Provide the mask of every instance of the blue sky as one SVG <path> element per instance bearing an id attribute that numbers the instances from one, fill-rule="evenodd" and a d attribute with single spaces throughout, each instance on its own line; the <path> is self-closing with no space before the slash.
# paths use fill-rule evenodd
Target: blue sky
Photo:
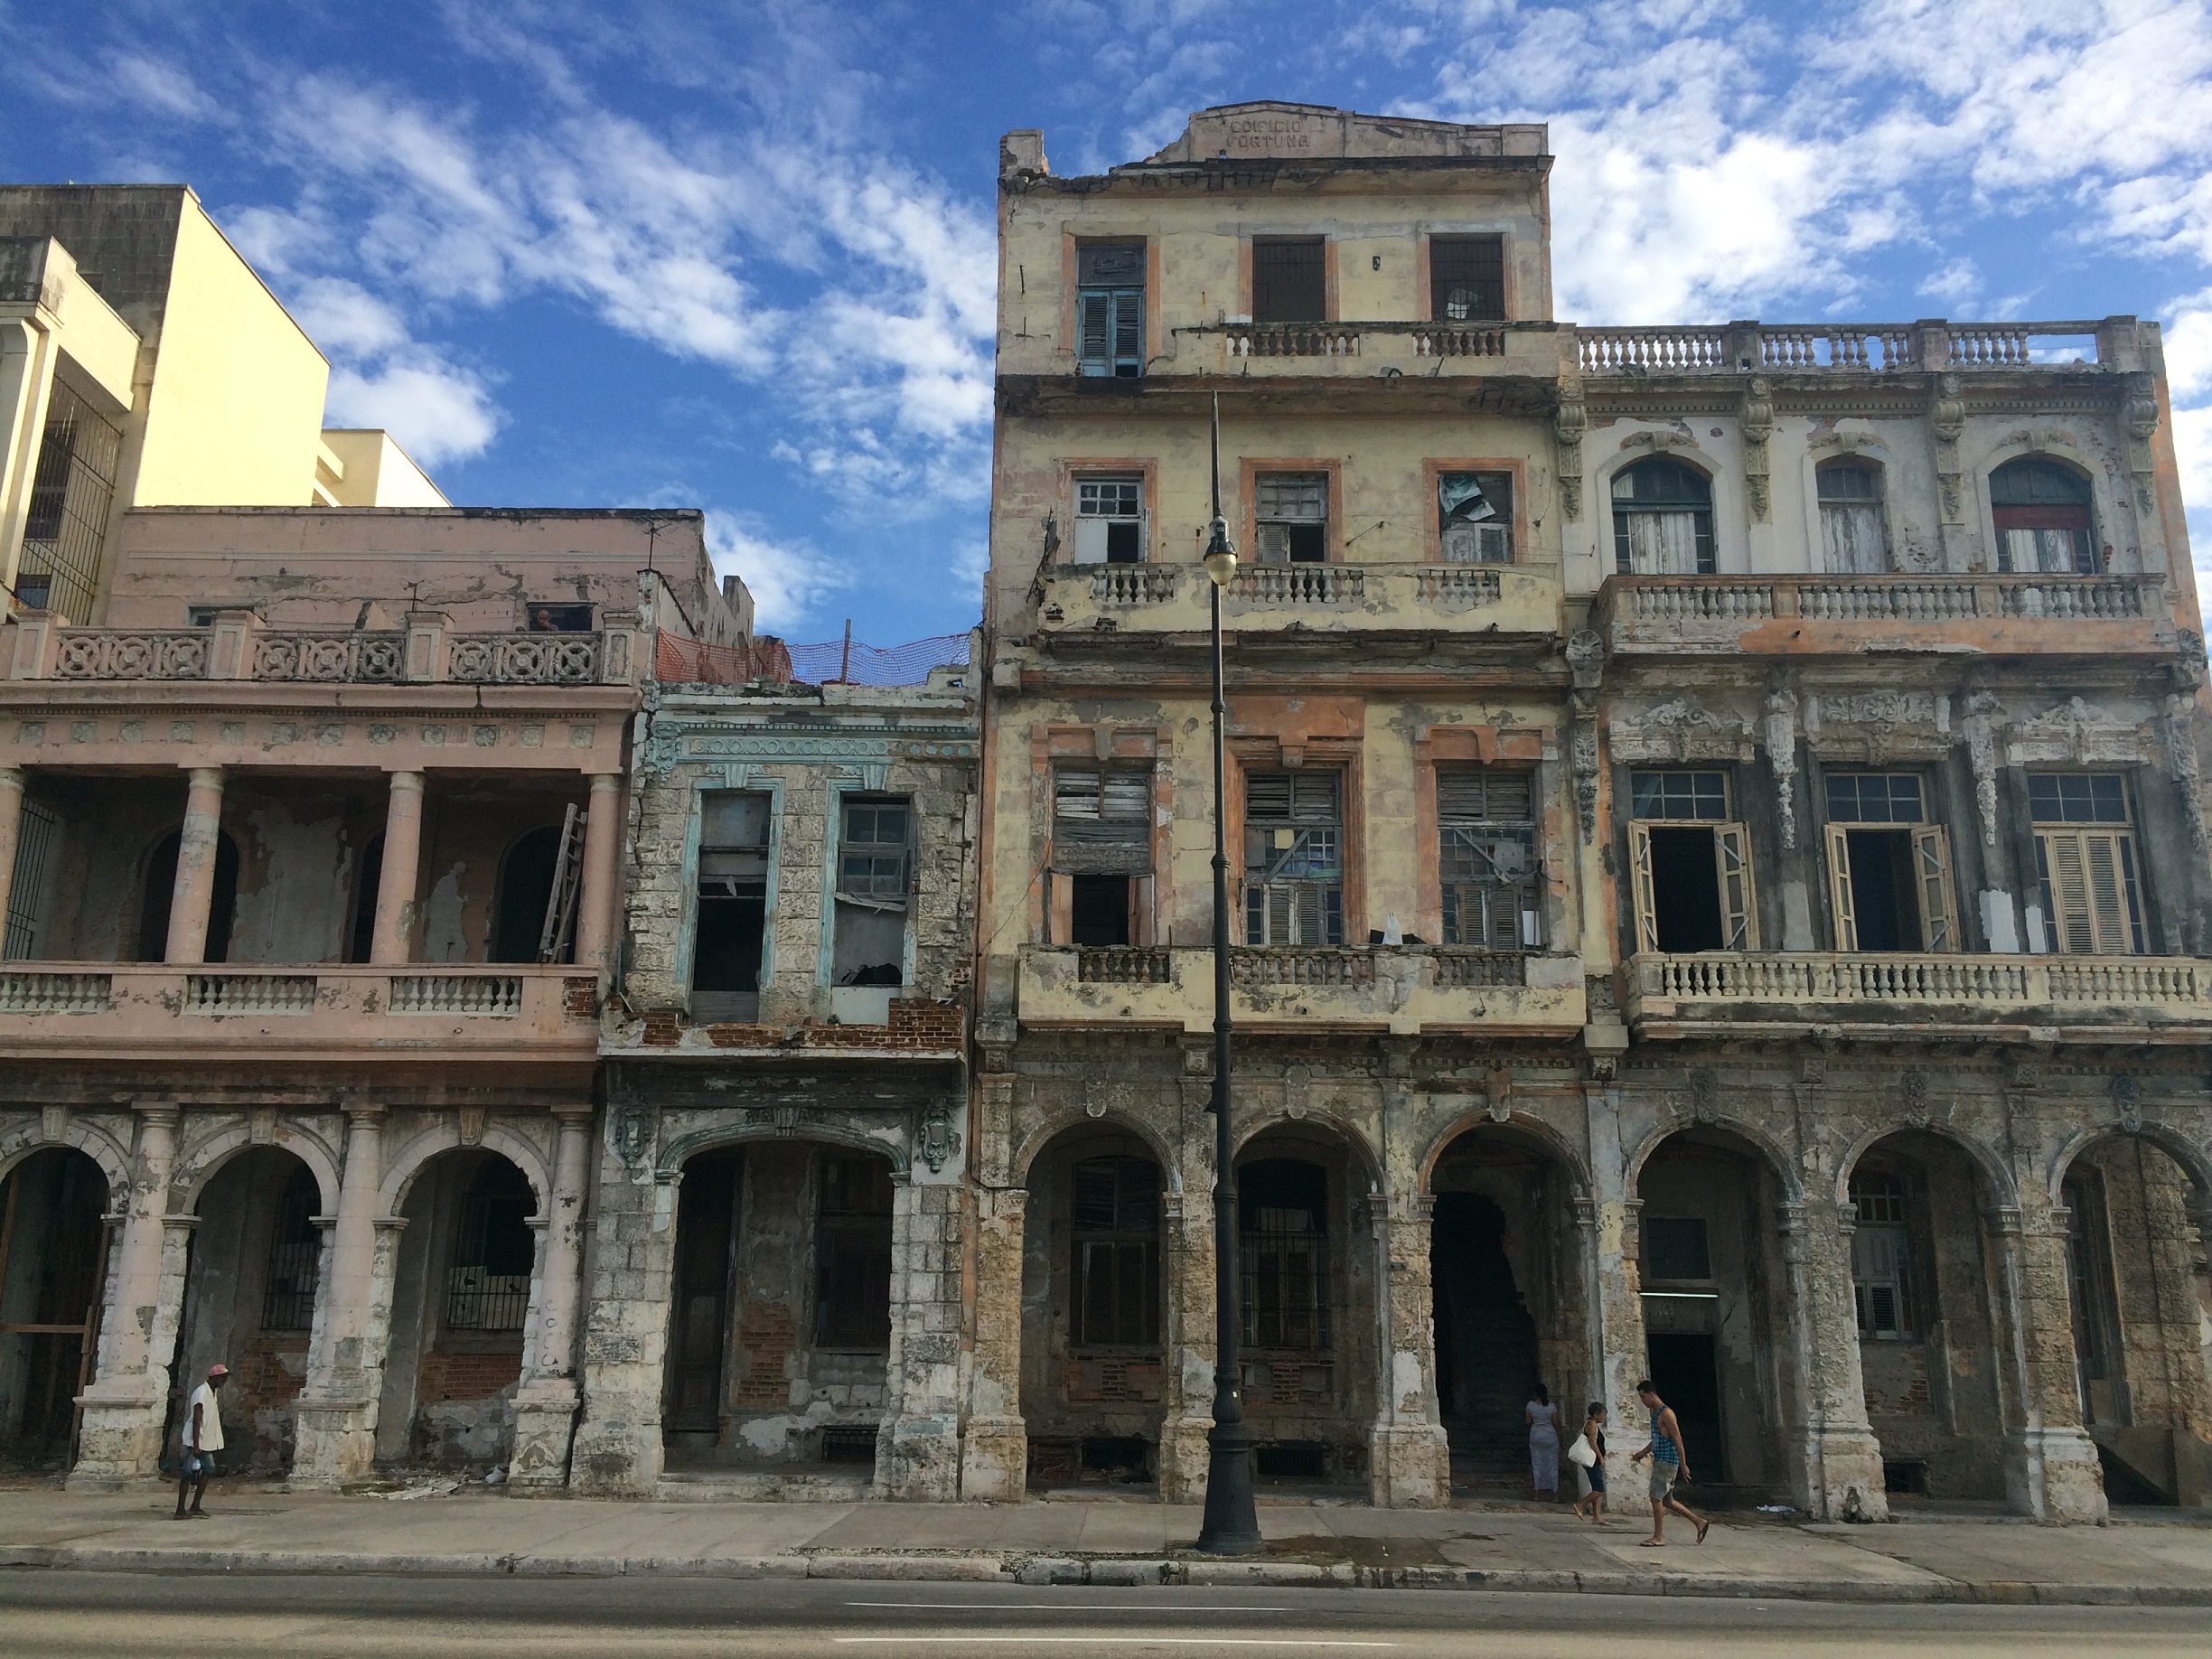
<path id="1" fill-rule="evenodd" d="M 368 5 L 0 0 L 0 173 L 13 180 L 186 180 L 333 358 L 333 420 L 391 426 L 459 502 L 536 505 L 681 504 L 707 508 L 717 558 L 755 587 L 766 625 L 804 641 L 854 632 L 881 644 L 965 627 L 975 617 L 988 492 L 994 164 L 1002 130 L 1042 126 L 1055 172 L 1092 172 L 1166 144 L 1192 108 L 1264 96 L 1451 119 L 1551 121 L 1559 314 L 1585 322 L 2095 316 L 2128 311 L 2164 320 L 2197 545 L 2212 554 L 2212 0 L 1841 0 L 1805 8 L 1703 0 L 1609 0 L 1577 6 L 1418 0 L 1358 5 L 1184 0 L 1035 0 L 1021 8 L 686 0 L 482 0 Z"/>

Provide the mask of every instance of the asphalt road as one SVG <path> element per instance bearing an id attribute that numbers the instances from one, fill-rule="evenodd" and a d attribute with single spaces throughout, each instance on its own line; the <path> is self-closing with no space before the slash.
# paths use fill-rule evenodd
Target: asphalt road
<path id="1" fill-rule="evenodd" d="M 1478 1654 L 1486 1659 L 1742 1655 L 1994 1654 L 2205 1655 L 2204 1609 L 1924 1607 L 1466 1592 L 1029 1589 L 979 1585 L 661 1579 L 436 1579 L 355 1577 L 130 1575 L 19 1570 L 0 1572 L 0 1654 L 49 1659 L 111 1654 L 149 1659 L 255 1655 L 491 1659 L 600 1656 L 956 1654 L 963 1658 L 1167 1654 L 1179 1658 Z"/>

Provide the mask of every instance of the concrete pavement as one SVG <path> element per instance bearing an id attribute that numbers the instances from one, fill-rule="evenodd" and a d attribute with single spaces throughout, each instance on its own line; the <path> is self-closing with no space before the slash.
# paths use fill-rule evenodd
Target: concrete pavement
<path id="1" fill-rule="evenodd" d="M 1700 1548 L 1687 1525 L 1671 1524 L 1666 1549 L 1639 1548 L 1645 1523 L 1624 1518 L 1607 1532 L 1532 1505 L 1460 1506 L 1445 1512 L 1382 1511 L 1354 1504 L 1262 1502 L 1267 1555 L 1245 1561 L 1195 1556 L 1196 1509 L 1122 1498 L 1059 1499 L 999 1505 L 616 1502 L 576 1498 L 518 1499 L 473 1488 L 456 1495 L 329 1495 L 224 1482 L 211 1493 L 211 1518 L 181 1523 L 169 1518 L 173 1494 L 149 1485 L 103 1495 L 41 1486 L 0 1491 L 0 1566 L 158 1571 L 953 1580 L 1021 1584 L 1359 1586 L 1913 1603 L 2212 1606 L 2212 1523 L 2177 1518 L 2087 1529 L 2049 1529 L 1996 1520 L 1917 1520 L 1860 1528 L 1728 1517 Z"/>

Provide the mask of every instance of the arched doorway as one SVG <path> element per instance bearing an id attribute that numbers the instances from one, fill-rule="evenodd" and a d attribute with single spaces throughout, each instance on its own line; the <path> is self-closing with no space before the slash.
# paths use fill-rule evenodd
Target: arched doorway
<path id="1" fill-rule="evenodd" d="M 1775 1168 L 1748 1141 L 1721 1129 L 1701 1127 L 1673 1133 L 1648 1157 L 1637 1179 L 1642 1238 L 1641 1284 L 1648 1373 L 1680 1422 L 1691 1468 L 1701 1488 L 1724 1486 L 1762 1495 L 1786 1486 L 1789 1475 L 1780 1450 L 1790 1375 L 1788 1288 L 1776 1223 L 1784 1193 Z"/>
<path id="2" fill-rule="evenodd" d="M 305 1383 L 320 1279 L 323 1231 L 316 1223 L 323 1197 L 314 1173 L 296 1155 L 277 1147 L 251 1147 L 230 1158 L 205 1184 L 194 1210 L 199 1221 L 190 1241 L 183 1305 L 173 1371 L 173 1415 L 215 1362 L 229 1365 L 232 1378 L 219 1398 L 224 1422 L 223 1473 L 288 1468 L 294 1449 L 294 1400 Z"/>
<path id="3" fill-rule="evenodd" d="M 406 1195 L 377 1436 L 377 1457 L 387 1463 L 442 1467 L 484 1467 L 505 1464 L 512 1443 L 512 1399 L 520 1377 L 536 1264 L 538 1197 L 523 1171 L 501 1154 L 480 1148 L 455 1148 L 433 1157 L 413 1177 Z"/>
<path id="4" fill-rule="evenodd" d="M 491 961 L 501 963 L 538 962 L 547 911 L 559 870 L 563 830 L 559 826 L 548 825 L 529 831 L 513 842 L 501 861 L 492 930 Z M 574 961 L 573 927 L 569 928 L 564 950 L 554 960 Z"/>
<path id="5" fill-rule="evenodd" d="M 1549 1386 L 1564 1426 L 1577 1420 L 1589 1371 L 1584 1308 L 1568 1213 L 1572 1177 L 1550 1149 L 1523 1129 L 1485 1123 L 1458 1135 L 1439 1155 L 1429 1183 L 1433 1197 L 1431 1269 L 1439 1412 L 1450 1444 L 1455 1484 L 1526 1492 L 1530 1475 L 1523 1406 L 1539 1380 Z"/>
<path id="6" fill-rule="evenodd" d="M 1167 1394 L 1164 1345 L 1167 1311 L 1164 1172 L 1149 1144 L 1126 1129 L 1087 1123 L 1059 1135 L 1036 1156 L 1029 1171 L 1024 1242 L 1021 1411 L 1027 1429 L 1029 1488 L 1033 1491 L 1076 1486 L 1152 1486 L 1158 1480 L 1159 1439 Z"/>
<path id="7" fill-rule="evenodd" d="M 888 1397 L 895 1175 L 888 1158 L 860 1148 L 819 1142 L 755 1140 L 696 1153 L 684 1164 L 679 1194 L 662 1418 L 666 1466 L 670 1472 L 742 1471 L 786 1476 L 839 1475 L 871 1477 Z"/>
<path id="8" fill-rule="evenodd" d="M 47 1147 L 29 1153 L 0 1180 L 0 1467 L 44 1471 L 66 1468 L 73 1454 L 76 1428 L 75 1399 L 91 1377 L 109 1241 L 108 1178 L 94 1158 L 72 1147 Z"/>
<path id="9" fill-rule="evenodd" d="M 2107 1498 L 2114 1504 L 2212 1504 L 2212 1389 L 2202 1334 L 2207 1297 L 2191 1212 L 2203 1214 L 2205 1195 L 2194 1175 L 2146 1134 L 2113 1133 L 2089 1143 L 2067 1165 L 2060 1191 L 2067 1213 L 2067 1266 L 2077 1386 L 2085 1426 L 2098 1448 Z"/>
<path id="10" fill-rule="evenodd" d="M 144 866 L 136 961 L 161 962 L 166 959 L 168 934 L 181 845 L 181 830 L 171 831 L 153 847 Z M 238 846 L 227 830 L 218 834 L 213 882 L 202 961 L 209 963 L 226 962 L 235 920 L 239 860 Z"/>

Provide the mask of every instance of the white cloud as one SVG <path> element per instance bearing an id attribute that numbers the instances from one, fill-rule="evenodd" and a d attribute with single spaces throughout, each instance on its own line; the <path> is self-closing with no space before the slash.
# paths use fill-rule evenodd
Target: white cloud
<path id="1" fill-rule="evenodd" d="M 132 53 L 117 55 L 108 65 L 113 80 L 113 90 L 138 108 L 141 114 L 154 113 L 177 119 L 203 120 L 216 115 L 216 107 L 196 86 L 188 73 L 174 64 L 159 62 L 144 55 Z"/>
<path id="2" fill-rule="evenodd" d="M 503 421 L 486 388 L 475 375 L 418 348 L 365 368 L 336 367 L 332 370 L 325 417 L 332 425 L 380 427 L 389 430 L 409 455 L 426 468 L 473 456 L 488 448 Z"/>
<path id="3" fill-rule="evenodd" d="M 778 633 L 817 620 L 816 607 L 831 594 L 850 586 L 850 575 L 808 544 L 773 538 L 755 519 L 710 508 L 706 516 L 706 535 L 709 553 L 719 575 L 737 574 L 755 600 L 756 626 L 761 632 Z"/>

